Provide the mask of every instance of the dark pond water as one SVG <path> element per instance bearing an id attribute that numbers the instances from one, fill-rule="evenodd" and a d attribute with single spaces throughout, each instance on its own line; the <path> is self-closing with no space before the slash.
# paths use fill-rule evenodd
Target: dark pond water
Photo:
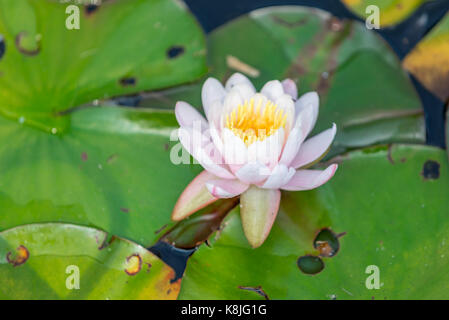
<path id="1" fill-rule="evenodd" d="M 207 0 L 184 0 L 207 33 L 232 19 L 256 9 L 269 6 L 282 5 L 302 5 L 319 8 L 330 12 L 334 15 L 341 18 L 348 18 L 361 20 L 345 8 L 338 0 L 223 0 L 219 1 Z M 416 45 L 449 10 L 449 0 L 436 0 L 425 4 L 409 18 L 398 26 L 377 31 L 391 46 L 401 60 Z M 413 82 L 423 102 L 427 129 L 427 144 L 445 148 L 444 118 L 445 107 L 444 103 L 434 96 L 412 77 Z M 193 252 L 174 248 L 165 243 L 158 243 L 150 249 L 167 263 L 173 267 L 177 273 L 178 277 L 182 275 L 188 258 Z"/>

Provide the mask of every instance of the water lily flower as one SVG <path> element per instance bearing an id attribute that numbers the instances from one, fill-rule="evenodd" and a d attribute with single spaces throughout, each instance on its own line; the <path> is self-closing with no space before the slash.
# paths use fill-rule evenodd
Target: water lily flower
<path id="1" fill-rule="evenodd" d="M 202 90 L 202 100 L 206 119 L 187 102 L 178 102 L 175 109 L 176 118 L 180 125 L 178 133 L 182 146 L 205 168 L 187 187 L 178 199 L 172 214 L 172 220 L 179 221 L 220 198 L 230 198 L 240 196 L 240 211 L 244 232 L 251 246 L 258 247 L 265 241 L 271 229 L 279 209 L 281 190 L 298 191 L 314 189 L 326 183 L 336 172 L 337 164 L 332 164 L 324 170 L 312 170 L 306 168 L 319 160 L 329 148 L 336 134 L 336 125 L 307 140 L 306 138 L 314 127 L 318 116 L 319 98 L 317 93 L 310 92 L 297 99 L 297 88 L 294 81 L 287 79 L 282 82 L 276 80 L 266 83 L 258 94 L 249 79 L 237 72 L 229 78 L 224 87 L 217 79 L 209 78 L 204 84 Z"/>

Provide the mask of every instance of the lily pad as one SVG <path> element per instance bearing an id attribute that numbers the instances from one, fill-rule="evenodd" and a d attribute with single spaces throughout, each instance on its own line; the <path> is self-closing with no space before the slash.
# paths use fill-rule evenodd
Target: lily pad
<path id="1" fill-rule="evenodd" d="M 96 229 L 67 224 L 48 223 L 22 226 L 0 232 L 0 294 L 1 299 L 176 299 L 179 292 L 180 280 L 175 281 L 174 271 L 146 249 L 125 239 L 114 237 L 108 239 L 107 233 Z"/>
<path id="2" fill-rule="evenodd" d="M 0 0 L 0 37 L 2 44 L 0 63 L 0 111 L 3 115 L 14 118 L 50 131 L 55 127 L 63 129 L 69 124 L 66 118 L 54 116 L 60 112 L 97 99 L 168 87 L 194 80 L 206 73 L 204 35 L 194 18 L 180 1 L 170 0 L 140 0 L 104 1 L 98 6 L 73 4 L 48 0 L 28 0 L 18 1 Z M 73 20 L 79 10 L 79 29 L 71 29 Z"/>
<path id="3" fill-rule="evenodd" d="M 380 19 L 380 27 L 386 27 L 393 26 L 402 22 L 406 19 L 418 8 L 424 3 L 430 0 L 379 0 L 375 1 L 363 0 L 341 0 L 348 8 L 361 18 L 364 19 L 368 18 L 374 12 L 371 10 L 367 10 L 368 7 L 374 5 L 378 7 Z"/>
<path id="4" fill-rule="evenodd" d="M 347 20 L 340 20 L 324 11 L 296 6 L 259 9 L 236 19 L 213 31 L 208 37 L 209 60 L 211 75 L 224 82 L 233 72 L 244 72 L 260 88 L 267 80 L 291 78 L 297 82 L 301 94 L 310 91 L 318 91 L 321 99 L 320 114 L 314 133 L 329 128 L 334 121 L 338 128 L 336 139 L 330 154 L 335 155 L 350 149 L 381 143 L 394 142 L 421 143 L 425 142 L 425 127 L 420 100 L 411 82 L 391 48 L 374 32 L 366 29 L 365 25 L 359 22 Z M 184 100 L 201 109 L 200 91 L 201 83 L 147 95 L 140 105 L 146 107 L 173 108 L 177 100 Z"/>
<path id="5" fill-rule="evenodd" d="M 170 136 L 177 125 L 173 112 L 140 110 L 116 107 L 92 107 L 73 112 L 70 116 L 70 130 L 60 135 L 52 135 L 40 130 L 0 117 L 0 166 L 0 231 L 27 223 L 52 222 L 64 222 L 96 227 L 118 236 L 130 239 L 144 245 L 151 245 L 161 235 L 157 233 L 165 225 L 170 223 L 170 215 L 177 198 L 185 187 L 202 169 L 197 165 L 174 165 L 170 159 L 172 147 L 179 142 L 170 141 Z"/>
<path id="6" fill-rule="evenodd" d="M 447 14 L 421 42 L 407 55 L 403 63 L 404 67 L 414 75 L 429 90 L 445 102 L 449 99 L 449 14 Z"/>
<path id="7" fill-rule="evenodd" d="M 355 151 L 335 159 L 341 164 L 334 178 L 324 186 L 309 192 L 283 192 L 280 213 L 266 242 L 258 249 L 251 249 L 244 236 L 237 209 L 226 218 L 217 241 L 211 241 L 211 247 L 203 246 L 189 260 L 181 288 L 180 299 L 265 299 L 264 294 L 273 299 L 449 299 L 448 276 L 449 257 L 447 250 L 449 243 L 449 224 L 448 219 L 449 197 L 448 161 L 444 150 L 427 146 L 394 145 L 389 147 L 382 146 Z M 330 230 L 338 241 L 338 250 L 332 255 L 325 256 L 316 243 L 326 241 L 332 246 L 335 239 L 322 237 L 323 229 Z"/>

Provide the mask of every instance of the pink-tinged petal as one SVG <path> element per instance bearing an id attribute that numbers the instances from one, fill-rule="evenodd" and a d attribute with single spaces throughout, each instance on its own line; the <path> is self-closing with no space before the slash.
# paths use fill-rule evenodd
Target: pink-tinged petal
<path id="1" fill-rule="evenodd" d="M 291 79 L 284 79 L 286 80 L 282 81 L 282 85 L 285 93 L 291 96 L 293 100 L 297 100 L 298 96 L 298 92 L 296 83 Z"/>
<path id="2" fill-rule="evenodd" d="M 274 80 L 266 83 L 260 92 L 264 95 L 269 99 L 274 102 L 275 101 L 281 96 L 284 94 L 284 90 L 282 85 L 280 81 L 276 80 Z"/>
<path id="3" fill-rule="evenodd" d="M 226 91 L 230 92 L 229 91 L 235 86 L 240 85 L 245 85 L 252 89 L 253 92 L 255 92 L 255 90 L 254 86 L 250 80 L 247 77 L 240 73 L 234 73 L 227 81 L 225 87 Z"/>
<path id="4" fill-rule="evenodd" d="M 261 246 L 269 234 L 278 212 L 281 194 L 279 190 L 273 190 L 261 189 L 252 185 L 248 190 L 243 193 L 240 198 L 240 211 L 243 229 L 246 237 L 250 245 L 254 248 Z"/>
<path id="5" fill-rule="evenodd" d="M 317 135 L 305 141 L 300 148 L 300 149 L 296 156 L 291 163 L 291 167 L 296 169 L 304 166 L 314 162 L 320 158 L 330 147 L 333 141 L 336 134 L 336 125 L 333 123 L 333 127 L 324 131 Z"/>
<path id="6" fill-rule="evenodd" d="M 291 131 L 285 144 L 279 163 L 290 167 L 290 164 L 300 150 L 302 144 L 306 138 L 311 129 L 311 125 L 314 117 L 313 110 L 311 107 L 305 107 L 298 116 L 294 127 Z"/>
<path id="7" fill-rule="evenodd" d="M 330 179 L 332 178 L 338 168 L 338 164 L 333 164 L 323 171 L 319 170 L 298 170 L 291 179 L 288 183 L 280 188 L 284 190 L 295 191 L 301 191 L 314 189 L 326 183 Z"/>
<path id="8" fill-rule="evenodd" d="M 240 180 L 246 183 L 251 184 L 255 184 L 260 183 L 267 179 L 271 173 L 268 167 L 262 164 L 255 162 L 257 163 L 248 163 L 243 166 L 237 171 L 235 172 L 235 176 Z"/>
<path id="9" fill-rule="evenodd" d="M 217 79 L 213 78 L 208 78 L 203 85 L 202 90 L 202 98 L 203 108 L 208 119 L 209 119 L 209 113 L 213 103 L 217 101 L 222 102 L 226 94 L 226 92 L 223 86 Z"/>
<path id="10" fill-rule="evenodd" d="M 233 179 L 234 177 L 225 167 L 221 165 L 221 155 L 219 151 L 215 146 L 212 141 L 200 132 L 191 128 L 185 128 L 181 127 L 178 132 L 179 139 L 184 148 L 194 157 L 203 168 L 216 176 L 226 179 Z"/>
<path id="11" fill-rule="evenodd" d="M 200 126 L 203 130 L 207 128 L 208 124 L 204 117 L 193 107 L 189 104 L 180 100 L 176 105 L 175 110 L 175 115 L 178 122 L 181 127 L 192 127 L 196 124 L 200 124 Z"/>
<path id="12" fill-rule="evenodd" d="M 179 221 L 187 217 L 211 203 L 219 199 L 214 197 L 209 191 L 206 186 L 206 182 L 212 179 L 216 179 L 216 177 L 207 171 L 203 171 L 189 184 L 179 197 L 177 202 L 172 213 L 172 220 Z"/>
<path id="13" fill-rule="evenodd" d="M 270 175 L 263 185 L 261 187 L 265 189 L 278 189 L 282 186 L 288 183 L 295 173 L 295 170 L 292 168 L 288 168 L 287 166 L 280 164 L 275 167 L 272 171 Z"/>
<path id="14" fill-rule="evenodd" d="M 310 125 L 311 130 L 313 129 L 317 120 L 319 111 L 319 97 L 317 93 L 315 92 L 310 92 L 305 94 L 298 99 L 295 104 L 296 112 L 296 116 L 300 115 L 301 111 L 305 109 L 310 107 L 313 113 L 312 119 Z"/>
<path id="15" fill-rule="evenodd" d="M 243 183 L 238 180 L 231 180 L 217 179 L 215 180 L 210 180 L 206 182 L 206 186 L 209 191 L 214 197 L 221 198 L 232 198 L 238 196 L 244 192 L 248 189 L 249 185 Z"/>

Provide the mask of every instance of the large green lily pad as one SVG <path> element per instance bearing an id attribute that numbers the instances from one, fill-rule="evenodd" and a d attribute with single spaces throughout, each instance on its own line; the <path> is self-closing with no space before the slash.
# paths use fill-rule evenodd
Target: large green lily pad
<path id="1" fill-rule="evenodd" d="M 280 213 L 266 242 L 258 249 L 251 249 L 244 236 L 237 209 L 227 217 L 216 241 L 212 241 L 211 247 L 203 246 L 189 260 L 182 284 L 180 298 L 188 299 L 264 299 L 263 293 L 272 299 L 449 299 L 447 270 L 449 263 L 448 247 L 449 231 L 449 197 L 448 161 L 444 151 L 433 147 L 394 145 L 389 147 L 378 147 L 352 152 L 337 159 L 341 164 L 334 178 L 323 187 L 307 192 L 283 192 Z M 332 257 L 321 257 L 325 267 L 320 273 L 313 275 L 302 273 L 297 265 L 298 258 L 309 255 L 316 256 L 300 260 L 303 271 L 316 272 L 320 270 L 319 254 L 329 256 L 329 247 L 336 250 L 335 241 L 322 234 L 319 239 L 324 246 L 314 246 L 315 238 L 323 228 L 328 228 L 334 235 L 338 235 L 339 249 Z M 373 265 L 379 268 L 379 289 L 367 289 L 366 282 L 373 284 Z"/>
<path id="2" fill-rule="evenodd" d="M 106 233 L 96 229 L 66 224 L 42 224 L 26 225 L 0 232 L 0 298 L 5 299 L 176 299 L 179 292 L 180 280 L 175 281 L 174 271 L 150 252 L 141 246 L 124 239 L 114 237 L 109 240 Z"/>
<path id="3" fill-rule="evenodd" d="M 133 240 L 143 245 L 151 245 L 160 235 L 156 232 L 170 221 L 171 212 L 179 194 L 202 168 L 192 165 L 174 165 L 170 159 L 171 149 L 177 142 L 170 142 L 170 136 L 177 125 L 173 112 L 139 110 L 114 107 L 92 107 L 74 112 L 70 117 L 70 129 L 62 135 L 52 135 L 45 132 L 4 118 L 0 118 L 0 168 L 0 230 L 6 229 L 27 223 L 50 222 L 65 222 L 97 227 L 115 235 Z"/>
<path id="4" fill-rule="evenodd" d="M 320 114 L 315 131 L 316 133 L 331 126 L 333 121 L 337 124 L 338 130 L 335 142 L 331 151 L 331 156 L 347 150 L 380 143 L 395 142 L 420 143 L 425 142 L 425 128 L 421 105 L 418 95 L 391 48 L 374 32 L 366 29 L 364 24 L 348 20 L 340 20 L 321 10 L 296 6 L 264 8 L 238 18 L 214 30 L 208 37 L 209 59 L 211 75 L 224 82 L 233 72 L 244 72 L 260 88 L 267 81 L 274 79 L 292 78 L 298 83 L 301 94 L 310 91 L 318 91 L 321 99 Z M 148 107 L 173 108 L 177 100 L 184 100 L 201 109 L 200 93 L 201 83 L 147 95 L 140 105 Z"/>
<path id="5" fill-rule="evenodd" d="M 5 51 L 0 58 L 0 112 L 4 115 L 33 124 L 50 131 L 55 127 L 62 129 L 68 125 L 66 119 L 48 117 L 68 109 L 98 99 L 167 87 L 194 80 L 206 72 L 205 59 L 205 44 L 203 32 L 181 1 L 173 0 L 139 0 L 103 1 L 101 5 L 78 5 L 80 12 L 80 28 L 71 30 L 66 27 L 66 19 L 71 23 L 73 11 L 67 9 L 71 3 L 46 0 L 24 0 L 18 1 L 0 0 L 0 33 Z"/>

